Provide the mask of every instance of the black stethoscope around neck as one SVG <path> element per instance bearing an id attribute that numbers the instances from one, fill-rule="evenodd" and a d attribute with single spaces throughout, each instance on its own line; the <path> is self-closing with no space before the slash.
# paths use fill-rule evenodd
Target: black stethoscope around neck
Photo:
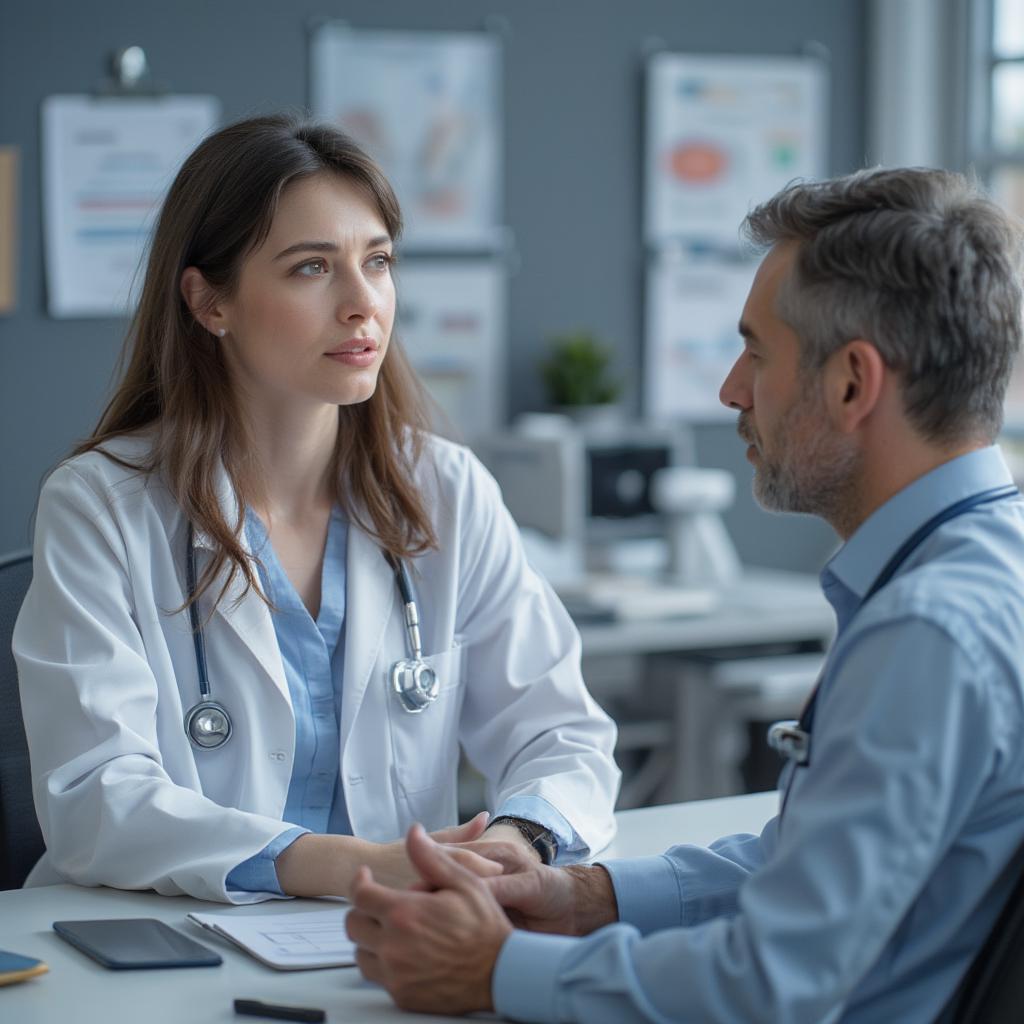
<path id="1" fill-rule="evenodd" d="M 944 508 L 915 531 L 891 557 L 874 581 L 857 610 L 857 614 L 870 599 L 888 584 L 908 558 L 942 525 L 981 506 L 1019 495 L 1018 487 L 1011 485 L 1004 485 L 971 495 Z M 767 741 L 772 748 L 795 765 L 805 767 L 810 766 L 812 732 L 817 701 L 823 676 L 824 670 L 815 685 L 799 719 L 776 722 L 768 730 Z"/>
<path id="2" fill-rule="evenodd" d="M 212 697 L 208 674 L 204 632 L 194 598 L 197 586 L 194 528 L 190 522 L 187 533 L 186 579 L 188 593 L 188 606 L 196 659 L 200 700 L 184 713 L 184 727 L 191 744 L 198 749 L 215 749 L 224 745 L 233 733 L 232 719 L 226 707 Z M 436 672 L 423 660 L 418 610 L 408 569 L 402 560 L 388 555 L 403 603 L 405 630 L 410 656 L 393 663 L 389 675 L 390 686 L 404 710 L 410 713 L 420 713 L 437 699 L 440 687 Z"/>

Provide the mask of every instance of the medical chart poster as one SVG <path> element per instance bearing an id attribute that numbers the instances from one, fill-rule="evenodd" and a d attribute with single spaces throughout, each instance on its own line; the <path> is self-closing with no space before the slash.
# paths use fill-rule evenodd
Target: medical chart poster
<path id="1" fill-rule="evenodd" d="M 161 201 L 186 156 L 217 123 L 220 103 L 211 96 L 120 99 L 70 95 L 48 97 L 42 107 L 44 234 L 49 315 L 59 318 L 128 315 L 132 302 L 132 286 L 141 282 L 143 258 Z"/>
<path id="2" fill-rule="evenodd" d="M 658 422 L 675 421 L 707 422 L 736 417 L 735 413 L 722 407 L 718 399 L 720 387 L 743 347 L 737 327 L 758 263 L 754 261 L 666 254 L 651 262 L 647 272 L 645 336 L 644 417 Z"/>
<path id="3" fill-rule="evenodd" d="M 457 440 L 467 441 L 497 429 L 504 421 L 503 366 L 505 351 L 507 284 L 504 263 L 490 259 L 413 259 L 402 260 L 395 269 L 398 306 L 396 333 L 427 388 L 455 430 Z"/>
<path id="4" fill-rule="evenodd" d="M 740 224 L 751 208 L 797 178 L 821 178 L 825 169 L 825 134 L 828 82 L 826 66 L 820 59 L 808 57 L 716 57 L 665 53 L 653 56 L 647 66 L 645 173 L 645 241 L 655 247 L 681 237 L 736 248 Z"/>
<path id="5" fill-rule="evenodd" d="M 403 246 L 407 251 L 494 251 L 502 245 L 501 210 L 501 41 L 494 33 L 411 32 L 355 29 L 343 23 L 328 22 L 313 30 L 311 41 L 311 104 L 314 115 L 335 123 L 351 134 L 381 165 L 396 191 L 406 219 Z"/>

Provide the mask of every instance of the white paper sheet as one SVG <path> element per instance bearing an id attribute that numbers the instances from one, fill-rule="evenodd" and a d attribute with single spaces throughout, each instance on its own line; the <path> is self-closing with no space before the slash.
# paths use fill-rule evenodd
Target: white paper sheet
<path id="1" fill-rule="evenodd" d="M 282 970 L 294 970 L 346 966 L 355 964 L 355 946 L 345 932 L 345 920 L 351 908 L 347 906 L 308 912 L 251 915 L 224 913 L 188 913 L 188 919 L 228 939 L 268 966 Z"/>
<path id="2" fill-rule="evenodd" d="M 732 260 L 711 256 L 699 257 L 665 255 L 653 261 L 647 270 L 647 309 L 645 321 L 644 416 L 657 421 L 687 420 L 700 422 L 735 418 L 735 413 L 720 405 L 718 397 L 720 387 L 742 348 L 737 325 L 759 261 Z"/>
<path id="3" fill-rule="evenodd" d="M 506 310 L 506 280 L 504 266 L 497 260 L 417 260 L 401 260 L 396 271 L 399 316 L 397 330 L 409 356 L 432 395 L 460 434 L 457 439 L 466 441 L 496 429 L 503 421 L 504 402 L 500 379 L 505 354 Z"/>
<path id="4" fill-rule="evenodd" d="M 142 261 L 159 206 L 183 160 L 217 121 L 220 102 L 208 96 L 117 99 L 70 95 L 47 97 L 42 106 L 45 252 L 49 313 L 54 317 L 123 316 L 130 312 L 133 285 L 142 284 Z"/>

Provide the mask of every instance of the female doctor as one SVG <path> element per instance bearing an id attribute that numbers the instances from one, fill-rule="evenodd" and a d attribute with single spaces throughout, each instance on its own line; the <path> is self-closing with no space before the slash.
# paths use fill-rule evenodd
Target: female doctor
<path id="1" fill-rule="evenodd" d="M 277 115 L 244 121 L 211 135 L 187 159 L 171 188 L 156 226 L 139 306 L 129 332 L 123 377 L 94 432 L 48 479 L 40 496 L 34 544 L 34 577 L 16 627 L 14 643 L 38 814 L 47 850 L 26 884 L 68 881 L 242 903 L 282 895 L 346 894 L 360 864 L 397 886 L 413 879 L 399 838 L 412 822 L 424 822 L 471 861 L 491 839 L 527 843 L 543 858 L 578 859 L 608 843 L 619 774 L 612 759 L 614 727 L 583 688 L 578 633 L 548 586 L 530 569 L 495 483 L 468 450 L 429 434 L 419 386 L 392 332 L 396 301 L 392 269 L 401 220 L 394 193 L 376 166 L 344 133 Z M 484 776 L 499 819 L 454 827 L 459 743 Z"/>

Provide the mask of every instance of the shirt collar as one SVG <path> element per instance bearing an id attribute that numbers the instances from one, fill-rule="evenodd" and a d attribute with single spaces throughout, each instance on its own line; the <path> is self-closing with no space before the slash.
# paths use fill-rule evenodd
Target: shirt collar
<path id="1" fill-rule="evenodd" d="M 834 597 L 837 582 L 860 602 L 896 551 L 917 529 L 942 510 L 959 501 L 991 488 L 1013 484 L 1013 479 L 998 446 L 993 445 L 954 458 L 914 481 L 887 501 L 868 517 L 826 565 L 821 574 L 821 584 L 827 598 L 835 605 Z"/>

